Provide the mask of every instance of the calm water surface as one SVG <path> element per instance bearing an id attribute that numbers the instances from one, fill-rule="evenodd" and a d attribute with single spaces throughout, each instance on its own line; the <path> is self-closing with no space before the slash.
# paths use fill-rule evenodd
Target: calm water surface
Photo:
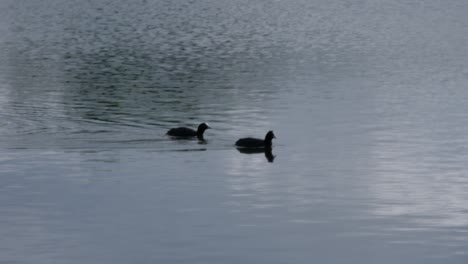
<path id="1" fill-rule="evenodd" d="M 468 263 L 468 107 L 468 66 L 468 4 L 464 0 L 442 1 L 262 1 L 156 1 L 58 1 L 6 0 L 0 2 L 0 263 L 372 263 Z M 270 129 L 276 132 L 272 161 L 264 153 L 242 154 L 232 146 L 240 136 L 263 136 Z M 194 127 L 206 121 L 214 128 L 206 132 L 206 142 L 171 140 L 164 135 L 169 128 L 182 125 Z"/>

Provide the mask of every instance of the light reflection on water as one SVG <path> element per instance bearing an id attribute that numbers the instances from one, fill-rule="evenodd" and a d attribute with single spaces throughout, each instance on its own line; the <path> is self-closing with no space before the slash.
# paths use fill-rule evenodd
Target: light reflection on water
<path id="1" fill-rule="evenodd" d="M 424 5 L 397 1 L 387 3 L 300 1 L 296 3 L 253 1 L 202 1 L 188 2 L 144 1 L 133 3 L 99 1 L 52 4 L 24 1 L 3 1 L 0 5 L 0 234 L 0 262 L 25 263 L 179 263 L 308 263 L 312 260 L 323 263 L 466 263 L 467 255 L 468 211 L 466 149 L 466 94 L 467 73 L 464 60 L 468 42 L 465 2 L 425 1 Z M 233 146 L 238 137 L 261 137 L 270 129 L 277 135 L 272 153 L 242 153 Z M 164 135 L 168 128 L 179 126 L 195 127 L 201 122 L 211 123 L 204 143 L 196 140 L 172 140 Z"/>

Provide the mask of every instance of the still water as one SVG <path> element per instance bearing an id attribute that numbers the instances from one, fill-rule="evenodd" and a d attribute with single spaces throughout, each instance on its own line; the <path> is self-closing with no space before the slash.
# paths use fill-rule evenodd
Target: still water
<path id="1" fill-rule="evenodd" d="M 296 1 L 236 0 L 166 1 L 150 0 L 128 1 L 119 0 L 65 1 L 4 0 L 0 2 L 0 263 L 387 263 L 467 263 L 468 259 L 468 89 L 468 4 L 465 0 L 442 1 L 344 1 L 300 0 Z M 262 153 L 242 154 L 232 145 L 241 136 L 263 137 L 268 130 L 276 131 L 272 160 Z M 212 128 L 205 133 L 206 142 L 171 140 L 164 135 L 169 128 L 181 125 L 195 127 L 201 122 L 208 122 Z"/>

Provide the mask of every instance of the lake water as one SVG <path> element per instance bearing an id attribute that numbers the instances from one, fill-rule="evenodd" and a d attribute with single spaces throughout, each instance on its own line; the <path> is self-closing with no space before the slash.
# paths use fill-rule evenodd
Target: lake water
<path id="1" fill-rule="evenodd" d="M 465 0 L 323 1 L 210 0 L 190 1 L 124 0 L 62 1 L 4 0 L 0 2 L 0 263 L 14 263 L 303 263 L 468 263 L 468 18 L 468 4 Z M 263 153 L 241 154 L 233 145 L 238 138 L 248 136 L 263 137 L 268 130 L 274 130 L 273 161 Z M 194 126 L 207 121 L 213 129 L 205 131 L 206 142 L 170 139 L 164 135 L 170 127 Z"/>

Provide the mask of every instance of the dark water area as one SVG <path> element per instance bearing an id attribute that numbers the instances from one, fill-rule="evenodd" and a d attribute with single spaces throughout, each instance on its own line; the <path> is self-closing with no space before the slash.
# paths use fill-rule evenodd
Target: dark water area
<path id="1" fill-rule="evenodd" d="M 291 1 L 120 1 L 57 1 L 6 0 L 0 2 L 0 263 L 437 263 L 467 263 L 468 259 L 468 107 L 468 66 L 468 4 L 463 1 Z M 239 137 L 263 137 L 270 129 L 276 133 L 272 152 L 237 150 L 233 144 Z M 205 121 L 213 128 L 205 131 L 205 141 L 172 139 L 164 135 L 169 128 L 181 126 L 195 127 Z"/>

